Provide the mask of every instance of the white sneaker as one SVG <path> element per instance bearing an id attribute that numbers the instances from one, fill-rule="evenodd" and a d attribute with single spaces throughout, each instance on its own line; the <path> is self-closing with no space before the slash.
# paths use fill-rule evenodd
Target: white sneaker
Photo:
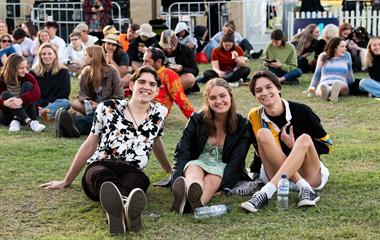
<path id="1" fill-rule="evenodd" d="M 334 102 L 338 101 L 339 94 L 340 90 L 340 84 L 338 82 L 334 82 L 331 88 L 330 100 L 332 101 L 336 101 Z"/>
<path id="2" fill-rule="evenodd" d="M 240 84 L 239 81 L 235 81 L 237 82 L 229 82 L 229 86 L 232 87 L 239 87 Z"/>
<path id="3" fill-rule="evenodd" d="M 9 132 L 15 132 L 20 131 L 20 122 L 17 120 L 12 120 L 9 126 Z"/>
<path id="4" fill-rule="evenodd" d="M 329 91 L 327 86 L 323 84 L 320 89 L 321 89 L 321 95 L 322 99 L 327 101 L 329 98 Z"/>
<path id="5" fill-rule="evenodd" d="M 44 130 L 46 128 L 45 125 L 41 124 L 36 120 L 32 120 L 34 121 L 31 121 L 29 125 L 32 131 L 36 132 L 40 132 Z"/>

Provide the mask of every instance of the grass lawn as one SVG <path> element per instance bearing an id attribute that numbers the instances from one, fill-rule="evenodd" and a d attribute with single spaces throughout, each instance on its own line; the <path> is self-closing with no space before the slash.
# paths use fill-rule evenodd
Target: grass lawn
<path id="1" fill-rule="evenodd" d="M 380 101 L 365 97 L 343 97 L 336 103 L 323 101 L 319 98 L 308 98 L 303 91 L 307 89 L 312 74 L 302 75 L 300 86 L 283 86 L 282 94 L 286 99 L 306 103 L 318 114 L 325 128 L 332 138 L 335 146 L 334 152 L 323 159 L 331 174 L 330 179 L 324 190 L 320 192 L 321 200 L 315 208 L 305 209 L 296 209 L 297 195 L 294 191 L 290 196 L 290 210 L 285 212 L 277 212 L 276 207 L 275 196 L 266 209 L 255 214 L 248 214 L 241 209 L 239 204 L 248 198 L 220 196 L 213 198 L 211 204 L 225 203 L 232 207 L 232 212 L 221 217 L 198 221 L 189 213 L 181 217 L 169 212 L 171 201 L 171 193 L 169 189 L 150 187 L 147 194 L 148 204 L 143 216 L 143 226 L 142 231 L 111 239 L 274 239 L 380 239 L 380 156 L 380 126 L 378 122 L 380 118 Z M 0 126 L 0 239 L 110 239 L 107 226 L 105 213 L 98 203 L 88 199 L 82 190 L 80 181 L 82 174 L 76 179 L 71 187 L 63 190 L 49 191 L 41 189 L 38 185 L 51 180 L 62 180 L 84 138 L 76 139 L 58 139 L 54 137 L 54 125 L 50 124 L 44 133 L 34 133 L 25 128 L 19 133 L 8 133 L 8 127 Z M 172 159 L 175 146 L 187 121 L 176 106 L 165 123 L 167 128 L 163 137 L 170 159 Z M 238 110 L 244 115 L 257 104 L 246 86 L 234 89 Z M 161 169 L 153 155 L 146 171 L 152 183 L 168 176 Z M 202 94 L 192 94 L 189 99 L 199 111 L 202 105 Z M 73 80 L 72 98 L 76 95 L 78 88 L 77 80 Z M 252 156 L 252 150 L 245 160 L 248 167 Z M 259 62 L 251 63 L 252 69 L 259 69 Z M 359 79 L 367 74 L 354 74 Z M 201 66 L 202 71 L 210 65 Z"/>

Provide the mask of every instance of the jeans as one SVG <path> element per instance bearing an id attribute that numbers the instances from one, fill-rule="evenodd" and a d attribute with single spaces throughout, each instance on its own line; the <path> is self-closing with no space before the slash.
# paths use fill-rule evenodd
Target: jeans
<path id="1" fill-rule="evenodd" d="M 23 105 L 21 108 L 17 109 L 13 109 L 3 106 L 1 107 L 0 112 L 0 122 L 5 125 L 9 125 L 12 120 L 16 119 L 20 121 L 20 123 L 25 123 L 26 119 L 30 118 L 32 120 L 36 120 L 38 115 L 37 112 L 37 107 L 35 101 L 34 103 L 30 103 L 27 105 Z M 33 90 L 33 85 L 29 82 L 24 82 L 21 87 L 20 91 L 20 95 Z M 1 99 L 6 100 L 10 98 L 14 97 L 14 95 L 7 91 L 5 91 L 0 95 Z"/>
<path id="2" fill-rule="evenodd" d="M 359 83 L 359 89 L 364 92 L 368 92 L 370 94 L 375 97 L 380 97 L 380 82 L 376 81 L 372 79 L 362 79 Z"/>
<path id="3" fill-rule="evenodd" d="M 275 74 L 278 77 L 284 77 L 285 79 L 285 81 L 290 81 L 295 79 L 301 76 L 302 74 L 302 70 L 298 68 L 289 72 L 282 71 L 282 70 L 270 67 L 268 67 L 268 70 Z"/>
<path id="4" fill-rule="evenodd" d="M 80 135 L 87 135 L 90 133 L 94 117 L 95 113 L 93 111 L 91 114 L 83 116 L 76 116 L 74 119 L 74 123 L 75 125 L 78 129 L 80 133 Z"/>
<path id="5" fill-rule="evenodd" d="M 62 107 L 67 110 L 68 109 L 70 108 L 70 103 L 68 99 L 58 99 L 53 102 L 50 103 L 45 107 L 41 109 L 47 109 L 49 110 L 49 114 L 48 112 L 50 118 L 54 118 L 57 110 Z"/>
<path id="6" fill-rule="evenodd" d="M 210 40 L 208 44 L 204 47 L 203 52 L 205 52 L 210 62 L 211 60 L 211 58 L 212 50 L 218 46 L 220 44 L 214 40 Z"/>

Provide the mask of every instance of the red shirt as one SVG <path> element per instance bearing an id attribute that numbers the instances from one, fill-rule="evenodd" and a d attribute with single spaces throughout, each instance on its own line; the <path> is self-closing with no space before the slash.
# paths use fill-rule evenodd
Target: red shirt
<path id="1" fill-rule="evenodd" d="M 226 51 L 222 48 L 223 49 L 217 48 L 216 48 L 212 50 L 211 61 L 218 61 L 220 70 L 225 72 L 229 72 L 233 71 L 237 64 L 235 60 L 236 59 L 232 59 L 232 51 Z M 236 46 L 235 50 L 238 54 L 238 56 L 244 56 L 244 53 L 241 47 L 237 46 Z"/>
<path id="2" fill-rule="evenodd" d="M 159 95 L 154 99 L 159 102 L 168 108 L 168 114 L 169 114 L 174 102 L 175 102 L 186 117 L 189 118 L 194 111 L 194 109 L 184 92 L 184 90 L 181 84 L 180 76 L 172 70 L 164 67 L 161 67 L 157 72 L 159 76 L 161 81 L 161 85 L 159 91 Z"/>
<path id="3" fill-rule="evenodd" d="M 37 81 L 33 75 L 29 73 L 26 73 L 24 77 L 18 79 L 21 81 L 21 85 L 25 82 L 30 82 L 33 86 L 33 90 L 29 91 L 26 92 L 22 95 L 18 97 L 22 99 L 23 103 L 22 105 L 25 106 L 31 103 L 38 101 L 41 97 L 41 93 L 40 88 L 37 82 Z M 0 80 L 0 95 L 5 91 L 7 90 L 7 87 L 4 81 L 3 77 L 1 77 Z M 0 98 L 0 106 L 3 106 L 4 101 Z"/>

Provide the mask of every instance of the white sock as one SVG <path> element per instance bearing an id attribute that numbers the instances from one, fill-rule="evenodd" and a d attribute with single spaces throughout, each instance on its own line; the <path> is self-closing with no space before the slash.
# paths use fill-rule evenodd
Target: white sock
<path id="1" fill-rule="evenodd" d="M 296 184 L 296 185 L 298 189 L 299 190 L 300 190 L 305 187 L 308 188 L 313 192 L 314 192 L 311 186 L 310 185 L 305 179 L 301 178 Z"/>
<path id="2" fill-rule="evenodd" d="M 254 50 L 250 50 L 249 54 L 255 53 L 254 52 Z"/>
<path id="3" fill-rule="evenodd" d="M 269 182 L 263 186 L 260 191 L 265 192 L 269 200 L 277 190 L 277 187 L 271 182 Z"/>

